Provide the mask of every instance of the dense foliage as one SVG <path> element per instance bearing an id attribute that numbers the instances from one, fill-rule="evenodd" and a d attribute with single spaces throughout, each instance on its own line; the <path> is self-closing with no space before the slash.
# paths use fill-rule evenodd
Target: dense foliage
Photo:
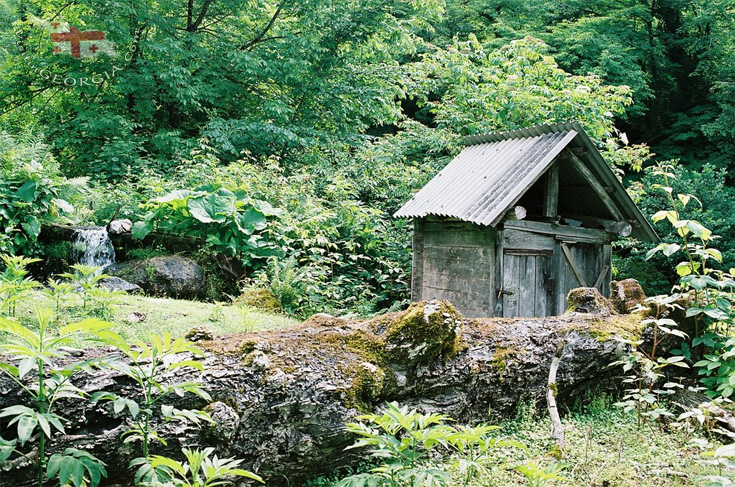
<path id="1" fill-rule="evenodd" d="M 414 0 L 343 2 L 173 2 L 122 4 L 84 0 L 73 3 L 13 0 L 0 4 L 0 54 L 0 129 L 7 131 L 0 142 L 3 164 L 0 214 L 2 251 L 42 254 L 36 239 L 44 221 L 66 220 L 107 222 L 114 214 L 136 221 L 136 237 L 168 231 L 196 238 L 188 250 L 218 268 L 223 266 L 250 284 L 272 288 L 290 311 L 374 312 L 407 298 L 410 228 L 389 216 L 457 152 L 462 135 L 575 119 L 580 121 L 608 160 L 635 179 L 639 204 L 650 214 L 660 207 L 660 198 L 650 192 L 651 177 L 635 173 L 653 158 L 679 158 L 677 190 L 704 195 L 693 216 L 719 235 L 727 235 L 735 220 L 726 195 L 731 194 L 733 126 L 732 65 L 727 56 L 733 46 L 733 1 L 627 0 L 620 2 Z M 104 31 L 118 53 L 79 59 L 51 53 L 50 19 L 63 25 Z M 639 277 L 650 292 L 664 292 L 677 281 L 666 255 L 644 265 L 645 248 L 633 242 L 622 245 L 616 267 L 621 277 Z M 721 246 L 725 263 L 735 263 L 729 241 Z M 665 227 L 657 228 L 668 241 L 676 237 Z"/>

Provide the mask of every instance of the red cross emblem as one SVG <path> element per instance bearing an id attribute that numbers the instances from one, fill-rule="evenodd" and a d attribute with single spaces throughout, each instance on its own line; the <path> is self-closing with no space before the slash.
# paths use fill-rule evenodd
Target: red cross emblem
<path id="1" fill-rule="evenodd" d="M 80 41 L 95 40 L 105 40 L 105 33 L 98 31 L 92 31 L 82 32 L 78 29 L 74 27 L 70 27 L 70 31 L 62 33 L 50 33 L 53 42 L 71 42 L 71 55 L 76 58 L 81 58 L 81 54 Z M 94 44 L 95 50 L 92 50 L 93 54 L 97 48 Z"/>

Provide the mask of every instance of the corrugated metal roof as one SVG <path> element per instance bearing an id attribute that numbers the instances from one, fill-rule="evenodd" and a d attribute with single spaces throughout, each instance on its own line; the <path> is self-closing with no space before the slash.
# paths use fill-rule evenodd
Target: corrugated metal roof
<path id="1" fill-rule="evenodd" d="M 582 158 L 603 185 L 613 187 L 615 191 L 610 195 L 624 215 L 637 223 L 633 229 L 633 236 L 647 240 L 659 240 L 645 217 L 641 213 L 578 123 L 572 122 L 562 124 L 537 126 L 510 132 L 473 136 L 465 139 L 467 147 L 396 213 L 395 217 L 418 218 L 429 216 L 451 217 L 481 225 L 495 226 L 503 216 L 546 171 L 561 152 L 575 140 L 586 149 Z"/>

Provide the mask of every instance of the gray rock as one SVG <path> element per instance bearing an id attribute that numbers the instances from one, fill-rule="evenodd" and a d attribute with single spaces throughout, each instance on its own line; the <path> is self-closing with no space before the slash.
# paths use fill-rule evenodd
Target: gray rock
<path id="1" fill-rule="evenodd" d="M 129 314 L 126 318 L 127 321 L 131 323 L 138 323 L 142 322 L 146 320 L 147 316 L 146 314 L 142 312 L 134 311 Z"/>
<path id="2" fill-rule="evenodd" d="M 605 316 L 609 316 L 617 313 L 613 304 L 609 299 L 602 296 L 598 289 L 593 287 L 581 287 L 570 290 L 567 296 L 568 311 L 590 314 L 596 314 Z"/>
<path id="3" fill-rule="evenodd" d="M 135 294 L 142 293 L 143 289 L 138 285 L 127 281 L 119 277 L 111 276 L 100 281 L 100 286 L 101 286 L 111 291 L 119 291 L 126 292 L 131 294 Z"/>
<path id="4" fill-rule="evenodd" d="M 176 255 L 172 256 L 158 256 L 147 259 L 141 259 L 115 264 L 106 269 L 106 273 L 122 278 L 139 286 L 149 294 L 168 297 L 190 299 L 203 297 L 206 289 L 204 285 L 204 270 L 192 259 Z"/>
<path id="5" fill-rule="evenodd" d="M 611 294 L 610 298 L 617 312 L 623 314 L 630 312 L 634 308 L 644 304 L 646 297 L 645 293 L 636 279 L 626 279 L 619 281 L 612 281 L 611 286 Z"/>
<path id="6" fill-rule="evenodd" d="M 132 221 L 128 219 L 118 219 L 110 222 L 107 228 L 110 235 L 119 235 L 132 232 Z"/>

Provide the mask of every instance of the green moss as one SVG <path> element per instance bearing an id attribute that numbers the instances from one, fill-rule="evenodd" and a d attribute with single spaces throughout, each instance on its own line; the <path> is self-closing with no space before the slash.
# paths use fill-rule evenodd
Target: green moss
<path id="1" fill-rule="evenodd" d="M 612 340 L 616 336 L 636 340 L 640 338 L 645 328 L 641 323 L 642 317 L 638 314 L 632 314 L 628 315 L 614 315 L 603 319 L 597 318 L 587 323 L 583 326 L 574 327 L 582 331 L 587 332 L 590 336 L 601 342 Z"/>
<path id="2" fill-rule="evenodd" d="M 563 450 L 556 444 L 554 444 L 551 448 L 548 453 L 549 456 L 557 460 L 561 460 L 563 458 L 564 454 Z"/>
<path id="3" fill-rule="evenodd" d="M 385 340 L 375 335 L 370 334 L 360 330 L 349 335 L 345 341 L 345 345 L 363 353 L 368 360 L 373 363 L 382 363 L 386 360 L 385 353 L 386 345 Z"/>
<path id="4" fill-rule="evenodd" d="M 492 359 L 491 363 L 495 370 L 498 374 L 502 381 L 504 371 L 507 365 L 508 359 L 520 352 L 514 348 L 497 348 Z"/>
<path id="5" fill-rule="evenodd" d="M 385 334 L 388 345 L 388 357 L 391 361 L 408 365 L 414 365 L 427 363 L 441 356 L 448 360 L 457 355 L 464 347 L 460 337 L 457 332 L 459 325 L 459 313 L 450 303 L 443 301 L 428 303 L 414 303 L 391 324 Z M 439 309 L 427 314 L 425 308 L 434 304 Z"/>
<path id="6" fill-rule="evenodd" d="M 257 344 L 257 342 L 253 340 L 251 340 L 243 342 L 239 349 L 240 354 L 243 355 L 247 355 L 254 351 Z"/>
<path id="7" fill-rule="evenodd" d="M 386 374 L 384 370 L 371 363 L 365 362 L 360 363 L 353 363 L 347 366 L 340 367 L 351 380 L 351 386 L 345 390 L 343 398 L 346 407 L 355 408 L 362 412 L 368 412 L 372 403 L 379 398 L 384 388 Z"/>
<path id="8" fill-rule="evenodd" d="M 281 303 L 278 299 L 270 290 L 258 288 L 252 288 L 246 290 L 243 294 L 234 300 L 234 304 L 248 306 L 270 312 L 282 312 L 282 307 Z"/>

